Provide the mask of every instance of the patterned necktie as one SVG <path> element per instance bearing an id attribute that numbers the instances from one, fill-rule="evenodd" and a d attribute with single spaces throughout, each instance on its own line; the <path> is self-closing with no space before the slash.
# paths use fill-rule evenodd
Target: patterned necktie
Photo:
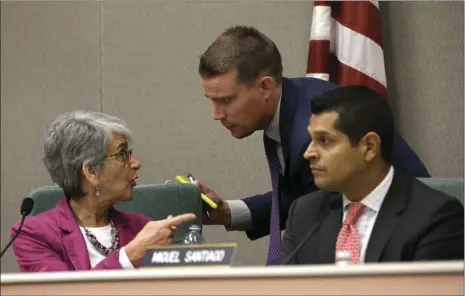
<path id="1" fill-rule="evenodd" d="M 269 264 L 278 260 L 280 256 L 281 233 L 280 224 L 279 201 L 279 184 L 280 164 L 277 152 L 277 143 L 268 137 L 264 133 L 264 142 L 265 150 L 269 166 L 271 178 L 272 186 L 272 202 L 270 222 L 270 229 L 269 246 L 267 259 L 267 263 Z"/>
<path id="2" fill-rule="evenodd" d="M 362 203 L 356 202 L 358 203 L 351 203 L 347 206 L 348 210 L 347 215 L 344 221 L 338 236 L 336 244 L 336 251 L 349 251 L 351 254 L 351 263 L 358 264 L 360 260 L 360 236 L 358 231 L 356 227 L 356 222 L 362 213 L 365 207 Z"/>

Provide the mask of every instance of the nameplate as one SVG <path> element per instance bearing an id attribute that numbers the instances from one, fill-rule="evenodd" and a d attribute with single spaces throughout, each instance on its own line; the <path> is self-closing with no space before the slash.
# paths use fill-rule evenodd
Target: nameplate
<path id="1" fill-rule="evenodd" d="M 189 245 L 180 245 L 158 246 L 153 247 L 147 250 L 142 262 L 142 267 L 181 266 L 206 266 L 231 265 L 232 261 L 237 245 L 234 243 L 229 243 L 227 244 L 211 244 Z"/>

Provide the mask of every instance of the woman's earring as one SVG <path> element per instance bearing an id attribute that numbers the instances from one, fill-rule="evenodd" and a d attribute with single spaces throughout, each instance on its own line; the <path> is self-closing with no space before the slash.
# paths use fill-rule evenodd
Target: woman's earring
<path id="1" fill-rule="evenodd" d="M 96 187 L 96 196 L 100 196 L 100 191 L 98 187 Z"/>

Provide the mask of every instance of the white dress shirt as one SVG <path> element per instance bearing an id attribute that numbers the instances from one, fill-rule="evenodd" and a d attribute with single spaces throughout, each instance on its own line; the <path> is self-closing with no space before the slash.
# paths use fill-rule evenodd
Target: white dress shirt
<path id="1" fill-rule="evenodd" d="M 231 213 L 231 228 L 226 228 L 228 231 L 233 230 L 238 230 L 243 231 L 252 229 L 253 225 L 250 210 L 245 203 L 241 200 L 225 200 L 229 205 Z M 275 114 L 268 128 L 265 132 L 266 135 L 277 143 L 277 152 L 280 163 L 280 170 L 281 174 L 283 174 L 285 167 L 280 134 L 280 125 L 279 125 L 281 97 L 280 97 Z"/>
<path id="2" fill-rule="evenodd" d="M 111 235 L 111 224 L 103 227 L 87 228 L 97 239 L 102 245 L 108 248 L 111 247 L 112 236 Z M 91 266 L 92 269 L 107 257 L 103 255 L 94 247 L 85 234 L 84 228 L 80 226 L 81 232 L 85 240 Z M 134 269 L 134 267 L 130 261 L 125 251 L 124 247 L 120 249 L 119 256 L 119 262 L 121 266 L 125 269 Z"/>
<path id="3" fill-rule="evenodd" d="M 393 179 L 394 171 L 393 167 L 391 166 L 388 173 L 380 184 L 374 189 L 365 197 L 360 202 L 365 205 L 365 207 L 362 213 L 357 220 L 356 227 L 359 233 L 360 237 L 360 263 L 363 263 L 365 259 L 366 249 L 378 214 L 384 199 L 391 185 Z M 342 221 L 344 221 L 346 217 L 347 213 L 347 206 L 351 203 L 343 194 L 343 217 Z"/>

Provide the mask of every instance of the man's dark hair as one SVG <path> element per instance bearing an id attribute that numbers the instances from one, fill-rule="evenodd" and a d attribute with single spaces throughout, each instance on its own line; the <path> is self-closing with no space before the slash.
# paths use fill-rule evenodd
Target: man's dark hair
<path id="1" fill-rule="evenodd" d="M 311 101 L 312 114 L 319 114 L 332 111 L 337 112 L 339 116 L 334 125 L 336 129 L 342 132 L 346 135 L 353 146 L 358 145 L 362 137 L 369 132 L 373 132 L 379 135 L 381 139 L 381 156 L 386 162 L 391 163 L 394 132 L 394 123 L 392 111 L 384 98 L 376 92 L 369 88 L 364 86 L 348 86 L 338 88 L 320 95 Z"/>
<path id="2" fill-rule="evenodd" d="M 277 85 L 281 85 L 283 67 L 280 53 L 273 41 L 253 27 L 239 26 L 235 26 L 227 29 L 215 40 L 201 56 L 198 70 L 201 77 L 205 78 L 209 78 L 224 74 L 234 69 L 237 69 L 238 75 L 238 82 L 248 84 L 255 82 L 261 75 L 267 75 L 273 78 Z"/>

